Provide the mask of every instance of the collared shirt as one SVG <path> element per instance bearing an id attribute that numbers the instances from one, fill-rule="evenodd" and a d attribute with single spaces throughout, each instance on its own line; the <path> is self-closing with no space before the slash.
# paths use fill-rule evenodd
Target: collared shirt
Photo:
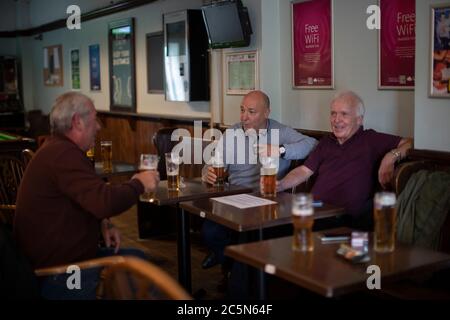
<path id="1" fill-rule="evenodd" d="M 333 134 L 321 139 L 317 147 L 309 156 L 304 165 L 314 172 L 316 179 L 312 191 L 314 198 L 332 204 L 345 207 L 349 214 L 356 215 L 360 212 L 364 205 L 373 195 L 375 186 L 378 179 L 378 169 L 381 161 L 385 154 L 398 146 L 402 137 L 377 132 L 371 129 L 364 130 L 362 125 L 356 133 L 341 145 Z"/>
<path id="2" fill-rule="evenodd" d="M 279 159 L 278 179 L 281 179 L 287 172 L 289 168 L 291 160 L 306 158 L 313 148 L 316 146 L 317 142 L 314 138 L 301 134 L 292 128 L 284 125 L 273 119 L 268 119 L 267 125 L 266 129 L 259 130 L 258 134 L 252 134 L 252 130 L 243 131 L 241 123 L 237 123 L 230 128 L 233 132 L 233 139 L 226 139 L 230 137 L 225 131 L 223 138 L 219 142 L 219 146 L 222 144 L 224 151 L 225 168 L 229 175 L 229 181 L 231 184 L 249 187 L 259 191 L 260 168 L 261 167 L 256 154 L 254 145 L 258 143 L 263 144 L 269 144 L 284 145 L 286 151 L 284 157 Z M 238 154 L 238 150 L 244 150 L 243 153 Z M 279 139 L 275 139 L 278 133 Z M 275 129 L 278 131 L 271 131 Z"/>

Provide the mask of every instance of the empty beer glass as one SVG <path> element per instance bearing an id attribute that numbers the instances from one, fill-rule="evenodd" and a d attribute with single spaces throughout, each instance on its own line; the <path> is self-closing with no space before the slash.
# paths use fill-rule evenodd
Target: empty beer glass
<path id="1" fill-rule="evenodd" d="M 112 141 L 101 141 L 100 145 L 101 147 L 101 158 L 102 162 L 103 172 L 108 173 L 112 172 Z"/>
<path id="2" fill-rule="evenodd" d="M 276 197 L 276 184 L 278 168 L 278 157 L 261 157 L 260 182 L 261 194 L 266 197 Z"/>
<path id="3" fill-rule="evenodd" d="M 156 171 L 157 170 L 159 158 L 158 155 L 152 154 L 141 154 L 140 156 L 140 160 L 139 171 L 147 171 L 152 170 Z M 154 192 L 151 192 L 147 193 L 143 193 L 142 198 L 150 202 L 153 202 L 155 198 L 155 194 Z"/>
<path id="4" fill-rule="evenodd" d="M 293 233 L 292 249 L 296 251 L 307 252 L 314 250 L 314 246 L 312 230 L 314 222 L 314 218 L 313 199 L 312 195 L 308 193 L 298 193 L 294 198 L 292 204 Z"/>
<path id="5" fill-rule="evenodd" d="M 374 201 L 374 223 L 375 227 L 374 238 L 374 250 L 381 253 L 394 251 L 395 247 L 396 216 L 396 197 L 394 193 L 388 192 L 380 192 L 375 194 Z"/>
<path id="6" fill-rule="evenodd" d="M 167 179 L 168 190 L 179 190 L 180 188 L 180 181 L 179 168 L 181 161 L 181 159 L 179 155 L 175 153 L 166 153 L 165 156 Z"/>
<path id="7" fill-rule="evenodd" d="M 212 160 L 212 167 L 216 176 L 215 186 L 221 186 L 224 184 L 224 180 L 225 172 L 223 159 L 220 152 L 216 151 L 215 155 L 214 156 L 211 160 Z"/>

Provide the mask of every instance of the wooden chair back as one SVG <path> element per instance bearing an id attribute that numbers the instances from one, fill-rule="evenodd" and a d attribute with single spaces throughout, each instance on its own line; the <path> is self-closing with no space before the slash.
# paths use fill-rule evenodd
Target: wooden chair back
<path id="1" fill-rule="evenodd" d="M 112 266 L 104 269 L 102 276 L 103 290 L 103 299 L 136 300 L 188 300 L 192 299 L 188 293 L 170 276 L 160 268 L 153 264 L 138 258 L 130 257 L 124 257 L 124 262 Z"/>
<path id="2" fill-rule="evenodd" d="M 159 267 L 149 262 L 138 258 L 127 256 L 112 256 L 89 260 L 74 264 L 78 266 L 81 270 L 92 268 L 103 268 L 97 290 L 97 299 L 120 300 L 157 300 L 161 299 L 168 300 L 174 299 L 181 300 L 189 300 L 193 298 L 169 275 Z M 63 265 L 52 267 L 34 270 L 37 277 L 49 276 L 66 273 L 68 265 Z"/>
<path id="3" fill-rule="evenodd" d="M 2 155 L 0 158 L 0 179 L 1 183 L 0 190 L 0 204 L 11 205 L 15 204 L 18 188 L 24 172 L 24 166 L 22 162 L 18 159 L 14 157 L 6 155 Z"/>
<path id="4" fill-rule="evenodd" d="M 18 189 L 23 176 L 24 170 L 25 168 L 22 161 L 12 156 L 6 155 L 1 155 L 0 158 L 0 222 L 1 222 L 7 225 L 12 225 L 13 215 L 15 210 L 15 206 Z"/>
<path id="5" fill-rule="evenodd" d="M 414 161 L 409 161 L 402 163 L 396 167 L 393 180 L 393 190 L 398 196 L 404 189 L 408 181 L 413 174 L 421 170 L 437 171 L 437 170 L 450 172 L 450 165 L 444 165 L 438 162 L 433 161 L 429 160 L 416 160 Z M 448 208 L 448 213 L 446 219 L 443 224 L 441 228 L 440 235 L 440 241 L 439 250 L 450 253 L 450 208 Z"/>
<path id="6" fill-rule="evenodd" d="M 31 161 L 32 157 L 33 157 L 35 152 L 29 149 L 25 149 L 23 150 L 22 151 L 22 155 L 24 167 L 27 167 L 29 162 Z"/>

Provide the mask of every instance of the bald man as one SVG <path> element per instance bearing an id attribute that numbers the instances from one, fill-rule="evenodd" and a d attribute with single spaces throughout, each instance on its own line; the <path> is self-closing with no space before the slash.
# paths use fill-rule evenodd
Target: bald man
<path id="1" fill-rule="evenodd" d="M 229 130 L 234 130 L 237 135 L 242 135 L 243 142 L 229 143 L 227 134 L 218 142 L 224 153 L 225 168 L 230 184 L 244 186 L 259 190 L 260 172 L 260 164 L 251 162 L 251 152 L 254 143 L 258 143 L 260 156 L 270 154 L 279 157 L 278 179 L 282 177 L 288 172 L 291 160 L 305 159 L 317 143 L 315 139 L 304 135 L 289 127 L 269 118 L 270 112 L 270 101 L 267 95 L 261 91 L 252 91 L 244 96 L 240 105 L 240 122 L 232 126 Z M 210 254 L 204 259 L 202 265 L 205 269 L 224 262 L 223 250 L 225 246 L 231 243 L 231 230 L 206 219 L 202 230 L 204 241 L 210 250 Z M 216 176 L 210 166 L 205 166 L 203 170 L 203 180 L 211 184 L 215 182 Z M 238 163 L 239 155 L 245 151 L 245 163 Z M 227 153 L 232 153 L 235 158 L 227 158 Z"/>

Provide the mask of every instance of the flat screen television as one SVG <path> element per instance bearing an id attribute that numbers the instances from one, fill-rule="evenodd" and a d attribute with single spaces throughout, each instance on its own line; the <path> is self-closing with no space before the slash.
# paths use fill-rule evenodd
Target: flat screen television
<path id="1" fill-rule="evenodd" d="M 208 35 L 210 47 L 214 49 L 220 48 L 243 47 L 250 45 L 250 35 L 252 34 L 252 30 L 247 8 L 243 6 L 241 0 L 229 0 L 227 1 L 221 1 L 202 7 L 202 12 Z"/>

